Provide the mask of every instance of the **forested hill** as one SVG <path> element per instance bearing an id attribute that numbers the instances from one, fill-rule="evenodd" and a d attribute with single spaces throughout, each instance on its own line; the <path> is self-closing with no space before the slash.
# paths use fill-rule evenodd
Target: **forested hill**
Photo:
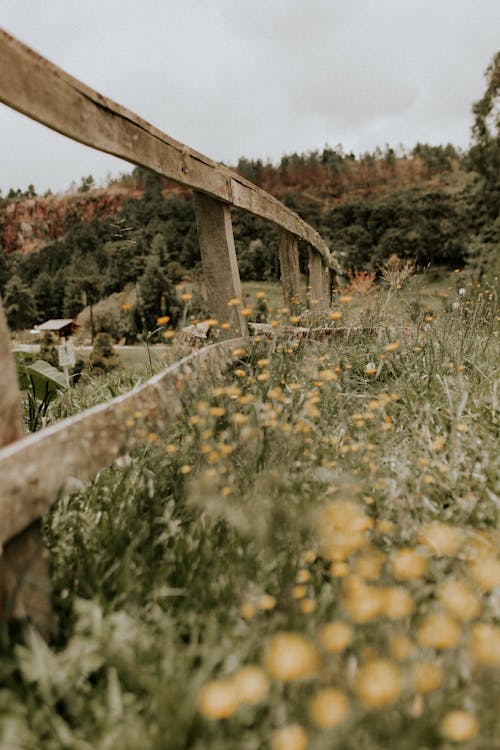
<path id="1" fill-rule="evenodd" d="M 377 149 L 372 153 L 366 153 L 357 157 L 352 153 L 346 153 L 340 145 L 335 148 L 326 147 L 321 151 L 313 151 L 303 154 L 284 155 L 278 165 L 260 160 L 240 159 L 235 170 L 282 200 L 295 201 L 300 204 L 309 200 L 319 202 L 323 211 L 347 200 L 376 198 L 399 189 L 414 187 L 438 188 L 448 186 L 454 180 L 449 177 L 461 169 L 462 155 L 450 144 L 444 147 L 418 144 L 410 153 L 397 152 L 388 146 L 383 150 Z"/>
<path id="2" fill-rule="evenodd" d="M 418 144 L 406 154 L 388 147 L 356 157 L 339 147 L 284 156 L 278 165 L 241 158 L 235 168 L 243 175 L 276 196 L 316 227 L 342 262 L 344 269 L 379 269 L 392 254 L 418 265 L 467 266 L 475 277 L 488 273 L 494 281 L 500 273 L 500 52 L 495 54 L 485 73 L 486 88 L 482 97 L 473 104 L 472 146 L 465 154 L 460 153 L 452 146 Z M 193 278 L 200 260 L 195 220 L 189 192 L 148 171 L 138 168 L 107 185 L 107 190 L 96 190 L 89 175 L 69 195 L 37 197 L 31 187 L 25 194 L 11 190 L 5 198 L 0 195 L 0 289 L 11 327 L 29 326 L 37 318 L 76 315 L 86 301 L 91 304 L 133 282 L 139 290 L 152 287 L 150 316 L 153 321 L 161 300 L 171 299 L 171 315 L 175 317 L 174 283 L 187 275 Z M 279 279 L 277 231 L 272 224 L 234 210 L 232 217 L 241 278 L 249 280 Z M 307 254 L 302 250 L 301 261 L 305 271 Z"/>
<path id="3" fill-rule="evenodd" d="M 53 241 L 62 239 L 72 225 L 83 222 L 91 222 L 95 217 L 99 219 L 117 214 L 122 207 L 125 199 L 132 197 L 139 197 L 140 192 L 114 186 L 113 188 L 83 191 L 73 191 L 63 195 L 48 194 L 43 196 L 38 196 L 31 190 L 24 194 L 11 192 L 10 197 L 3 201 L 0 210 L 0 241 L 3 251 L 8 254 L 16 252 L 25 254 L 37 250 Z"/>
<path id="4" fill-rule="evenodd" d="M 386 253 L 384 242 L 373 258 L 372 250 L 379 245 L 383 232 L 370 232 L 367 223 L 367 212 L 371 215 L 373 207 L 383 212 L 382 224 L 400 214 L 404 223 L 408 222 L 407 211 L 425 213 L 425 202 L 437 202 L 434 220 L 453 222 L 456 231 L 457 225 L 455 208 L 464 194 L 469 195 L 475 177 L 462 169 L 462 157 L 452 146 L 438 147 L 418 144 L 410 154 L 397 156 L 391 147 L 358 157 L 344 153 L 341 147 L 284 156 L 278 165 L 241 158 L 234 169 L 283 201 L 324 233 L 335 249 L 348 254 L 348 265 L 364 265 Z M 168 181 L 148 175 L 144 170 L 134 169 L 132 173 L 111 182 L 106 189 L 94 189 L 92 176 L 84 179 L 65 194 L 37 196 L 32 188 L 25 193 L 11 190 L 7 197 L 0 200 L 0 247 L 5 254 L 17 253 L 26 254 L 60 240 L 78 224 L 104 220 L 112 216 L 120 217 L 125 201 L 144 201 L 146 193 L 159 192 L 167 203 L 171 197 L 189 199 L 190 192 Z M 419 261 L 425 261 L 430 251 L 414 236 L 405 239 L 398 251 L 404 255 L 413 253 Z M 460 241 L 444 252 L 443 261 L 461 262 L 464 250 Z M 182 253 L 173 258 L 181 263 L 191 260 Z M 142 224 L 144 216 L 133 217 Z"/>
<path id="5" fill-rule="evenodd" d="M 435 147 L 418 144 L 409 155 L 397 157 L 395 151 L 390 148 L 357 158 L 352 154 L 345 154 L 341 147 L 284 156 L 278 165 L 242 157 L 234 169 L 280 199 L 303 215 L 310 215 L 314 223 L 318 223 L 332 207 L 347 202 L 372 200 L 399 190 L 417 187 L 431 191 L 444 189 L 448 193 L 458 193 L 471 180 L 461 170 L 461 155 L 451 146 Z M 83 178 L 79 186 L 74 185 L 66 194 L 37 196 L 32 187 L 25 192 L 11 190 L 7 197 L 0 201 L 0 245 L 6 253 L 18 252 L 27 253 L 37 249 L 52 241 L 61 239 L 73 224 L 107 217 L 118 213 L 127 199 L 140 198 L 144 192 L 145 177 L 141 170 L 136 170 L 113 181 L 104 189 L 94 189 L 92 176 Z M 163 179 L 162 192 L 167 199 L 172 193 L 187 196 L 188 192 Z"/>
<path id="6" fill-rule="evenodd" d="M 416 145 L 409 153 L 396 152 L 390 147 L 357 157 L 338 148 L 284 156 L 277 165 L 241 158 L 235 168 L 243 175 L 275 195 L 317 228 L 346 269 L 367 269 L 377 272 L 388 258 L 395 255 L 423 268 L 428 265 L 465 266 L 476 279 L 487 273 L 496 284 L 500 275 L 500 60 L 499 51 L 486 71 L 486 92 L 473 106 L 472 147 L 463 155 L 452 146 Z M 200 259 L 195 219 L 190 193 L 151 172 L 138 168 L 107 185 L 107 190 L 95 190 L 92 177 L 85 177 L 68 195 L 37 197 L 31 188 L 24 194 L 11 190 L 5 198 L 0 196 L 0 292 L 11 329 L 22 329 L 49 317 L 74 317 L 81 309 L 133 284 L 136 291 L 134 306 L 126 321 L 131 331 L 118 325 L 117 335 L 127 338 L 155 328 L 157 315 L 168 315 L 174 325 L 181 307 L 174 288 L 177 281 L 197 278 Z M 233 210 L 233 223 L 240 273 L 243 280 L 273 280 L 279 278 L 277 229 L 270 223 Z M 192 312 L 198 316 L 206 313 L 200 287 L 199 310 L 193 301 Z M 301 248 L 302 270 L 306 270 L 307 252 Z"/>
<path id="7" fill-rule="evenodd" d="M 155 297 L 173 299 L 172 286 L 181 279 L 195 274 L 200 260 L 194 213 L 189 191 L 140 168 L 111 182 L 106 189 L 95 189 L 89 176 L 65 195 L 35 196 L 33 189 L 24 194 L 12 191 L 0 203 L 0 286 L 11 325 L 25 327 L 42 318 L 75 316 L 86 302 L 96 301 L 147 278 L 157 280 Z M 472 261 L 476 272 L 489 265 L 500 240 L 499 220 L 495 220 L 495 191 L 488 197 L 483 176 L 471 167 L 470 157 L 459 154 L 452 146 L 438 147 L 418 144 L 411 153 L 397 155 L 391 148 L 359 157 L 344 153 L 340 148 L 286 156 L 276 165 L 241 158 L 235 169 L 282 200 L 320 231 L 346 268 L 377 268 L 394 253 L 423 267 L 429 263 L 456 267 Z M 233 223 L 242 280 L 271 280 L 279 278 L 277 231 L 272 224 L 234 210 Z M 303 271 L 308 254 L 302 252 Z M 151 321 L 157 312 L 152 301 Z M 175 303 L 170 311 L 175 318 Z"/>

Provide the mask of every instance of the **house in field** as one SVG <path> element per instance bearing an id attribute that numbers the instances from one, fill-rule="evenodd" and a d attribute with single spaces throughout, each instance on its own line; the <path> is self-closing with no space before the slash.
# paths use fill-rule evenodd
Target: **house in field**
<path id="1" fill-rule="evenodd" d="M 35 326 L 34 330 L 38 331 L 41 333 L 48 331 L 58 335 L 59 338 L 69 338 L 78 328 L 78 326 L 73 319 L 51 319 L 39 325 Z"/>

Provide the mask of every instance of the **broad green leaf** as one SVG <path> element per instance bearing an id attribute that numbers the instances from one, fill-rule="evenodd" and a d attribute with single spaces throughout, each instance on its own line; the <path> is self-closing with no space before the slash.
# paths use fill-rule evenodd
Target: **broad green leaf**
<path id="1" fill-rule="evenodd" d="M 18 360 L 16 363 L 21 390 L 27 390 L 33 382 L 36 399 L 43 400 L 46 396 L 49 391 L 65 390 L 68 388 L 64 375 L 57 369 L 45 361 L 40 359 L 30 363 Z"/>

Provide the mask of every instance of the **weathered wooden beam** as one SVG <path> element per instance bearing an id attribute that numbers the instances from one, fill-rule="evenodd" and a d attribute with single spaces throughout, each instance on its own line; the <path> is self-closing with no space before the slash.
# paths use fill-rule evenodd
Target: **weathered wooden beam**
<path id="1" fill-rule="evenodd" d="M 246 321 L 240 314 L 240 306 L 230 307 L 228 303 L 233 298 L 242 299 L 242 292 L 234 241 L 230 211 L 229 207 L 205 194 L 194 192 L 194 202 L 200 249 L 210 312 L 220 323 L 230 323 L 232 335 L 246 335 Z"/>
<path id="2" fill-rule="evenodd" d="M 0 100 L 12 108 L 72 139 L 135 164 L 147 167 L 175 181 L 269 220 L 307 241 L 324 257 L 327 264 L 333 266 L 336 262 L 321 236 L 296 214 L 272 196 L 231 170 L 170 137 L 130 111 L 110 100 L 71 76 L 0 28 Z"/>
<path id="3" fill-rule="evenodd" d="M 11 621 L 30 621 L 47 639 L 56 628 L 57 619 L 51 604 L 51 583 L 48 568 L 48 554 L 43 541 L 39 519 L 7 543 L 0 558 L 0 625 L 4 627 Z"/>
<path id="4" fill-rule="evenodd" d="M 0 626 L 5 627 L 8 621 L 30 619 L 45 636 L 50 634 L 55 621 L 50 601 L 50 581 L 47 566 L 47 557 L 42 538 L 39 521 L 37 520 L 2 548 L 0 542 Z M 20 395 L 11 347 L 9 334 L 0 300 L 0 372 L 2 376 L 2 384 L 0 390 L 0 448 L 21 440 L 23 433 Z M 3 527 L 3 517 L 0 511 L 0 528 Z M 21 474 L 23 470 L 21 465 L 18 470 Z"/>
<path id="5" fill-rule="evenodd" d="M 277 199 L 231 171 L 232 204 L 236 207 L 241 208 L 263 218 L 269 219 L 281 227 L 296 235 L 310 244 L 324 257 L 326 263 L 333 268 L 338 268 L 338 263 L 336 259 L 331 253 L 328 246 L 316 230 L 315 230 L 290 209 L 285 206 Z"/>
<path id="6" fill-rule="evenodd" d="M 325 264 L 321 255 L 311 248 L 309 254 L 309 275 L 310 301 L 314 310 L 321 310 L 327 308 L 330 302 L 330 278 L 329 269 Z"/>
<path id="7" fill-rule="evenodd" d="M 283 291 L 284 303 L 293 313 L 300 305 L 301 299 L 300 276 L 298 245 L 298 240 L 296 236 L 285 230 L 281 230 L 280 235 L 279 248 L 280 268 L 282 285 Z"/>
<path id="8" fill-rule="evenodd" d="M 2 376 L 2 384 L 0 390 L 0 448 L 22 437 L 23 433 L 21 413 L 20 393 L 11 348 L 10 337 L 4 314 L 2 304 L 0 300 L 0 372 Z"/>
<path id="9" fill-rule="evenodd" d="M 4 544 L 41 517 L 54 501 L 58 492 L 71 477 L 83 480 L 91 479 L 102 469 L 144 442 L 146 435 L 160 429 L 177 418 L 182 408 L 182 394 L 186 390 L 212 378 L 216 381 L 231 356 L 232 349 L 247 344 L 250 340 L 245 337 L 234 340 L 222 342 L 197 351 L 155 376 L 139 388 L 37 432 L 0 449 L 0 545 Z"/>

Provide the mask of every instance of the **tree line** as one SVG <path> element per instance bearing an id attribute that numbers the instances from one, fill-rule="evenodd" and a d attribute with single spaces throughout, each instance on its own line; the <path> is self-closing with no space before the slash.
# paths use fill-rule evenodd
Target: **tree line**
<path id="1" fill-rule="evenodd" d="M 500 51 L 486 70 L 486 92 L 474 106 L 473 146 L 464 155 L 451 146 L 416 145 L 410 153 L 397 153 L 390 147 L 357 157 L 338 148 L 284 156 L 278 165 L 241 158 L 236 168 L 244 176 L 274 193 L 320 232 L 346 268 L 377 270 L 393 254 L 422 266 L 430 264 L 451 267 L 468 265 L 476 275 L 500 269 L 500 125 L 498 112 L 500 67 Z M 122 180 L 133 180 L 142 192 L 139 198 L 129 198 L 115 217 L 95 218 L 87 223 L 68 212 L 64 237 L 31 254 L 7 253 L 0 247 L 0 289 L 10 327 L 18 330 L 52 317 L 74 317 L 81 309 L 133 283 L 137 290 L 137 302 L 124 323 L 129 339 L 143 331 L 152 330 L 159 315 L 168 316 L 174 325 L 182 309 L 174 288 L 187 275 L 192 278 L 199 274 L 200 256 L 193 205 L 188 194 L 164 189 L 169 185 L 161 176 L 139 167 Z M 234 209 L 233 223 L 240 273 L 243 280 L 279 280 L 278 233 L 274 225 Z M 0 204 L 27 197 L 13 190 Z M 92 189 L 92 176 L 82 179 L 81 190 Z M 301 266 L 306 271 L 307 250 L 301 247 Z M 417 169 L 417 179 L 405 179 Z M 35 193 L 30 185 L 29 198 Z"/>

